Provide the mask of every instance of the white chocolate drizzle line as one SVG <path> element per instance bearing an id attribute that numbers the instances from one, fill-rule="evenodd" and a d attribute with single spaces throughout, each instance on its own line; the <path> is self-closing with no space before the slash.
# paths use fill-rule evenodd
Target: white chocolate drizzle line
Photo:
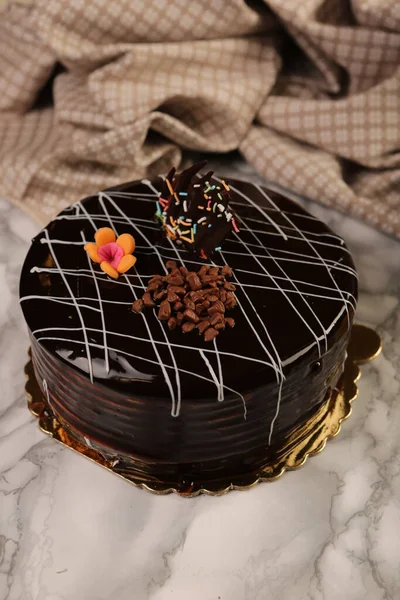
<path id="1" fill-rule="evenodd" d="M 221 359 L 216 341 L 214 340 L 214 348 L 217 360 L 217 364 L 220 375 L 220 383 L 218 387 L 218 401 L 221 402 L 224 400 L 224 388 L 223 383 L 222 372 Z M 175 253 L 178 260 L 182 266 L 186 266 L 184 262 L 181 257 L 181 254 L 173 243 L 169 237 L 167 238 L 172 248 Z M 159 196 L 161 195 L 152 184 L 149 180 L 145 179 L 141 182 L 146 185 Z M 209 361 L 207 361 L 206 365 L 209 370 L 212 369 L 213 373 L 215 373 Z M 244 417 L 246 420 L 247 410 L 245 403 L 244 402 Z M 199 353 L 205 362 L 204 353 L 200 352 Z"/>
<path id="2" fill-rule="evenodd" d="M 218 367 L 220 375 L 220 383 L 218 387 L 218 401 L 224 401 L 224 390 L 222 372 L 221 361 L 219 352 L 217 344 L 214 338 L 214 348 L 217 360 Z M 172 248 L 175 252 L 178 260 L 182 266 L 186 266 L 182 259 L 180 254 L 170 238 L 168 236 L 167 238 Z M 207 362 L 204 353 L 200 351 L 199 353 L 206 365 L 209 370 L 212 369 L 211 365 L 207 359 Z M 244 404 L 244 418 L 246 418 L 247 410 L 245 403 Z"/>
<path id="3" fill-rule="evenodd" d="M 90 380 L 93 384 L 93 372 L 91 356 L 89 344 L 87 336 L 85 322 L 82 315 L 79 305 L 74 295 L 66 277 L 61 268 L 56 255 L 52 246 L 50 238 L 47 229 L 44 229 L 44 234 L 48 242 L 49 248 L 51 254 L 55 264 L 57 267 L 65 285 L 70 295 L 77 312 L 79 319 L 81 323 L 85 346 L 88 363 Z"/>
<path id="4" fill-rule="evenodd" d="M 327 296 L 304 291 L 298 292 L 293 289 L 288 289 L 284 288 L 285 292 L 293 294 L 301 293 L 306 296 L 343 302 L 341 296 L 333 297 Z M 90 269 L 64 269 L 64 273 L 69 276 L 80 276 L 92 278 Z M 292 279 L 292 282 L 315 288 L 332 292 L 332 288 L 295 279 Z M 280 291 L 275 287 L 236 282 L 236 285 L 240 287 L 251 287 L 273 291 Z M 59 270 L 49 267 L 34 267 L 29 271 L 32 273 L 39 273 L 43 272 L 50 273 L 57 273 Z M 355 297 L 348 291 L 342 292 L 354 301 L 346 300 L 344 301 L 349 304 L 355 309 Z M 99 271 L 96 275 L 98 281 L 103 282 L 109 281 L 105 273 Z M 38 295 L 28 295 L 30 296 L 21 297 L 21 301 L 28 299 L 39 299 L 44 297 Z M 103 299 L 103 302 L 110 303 L 131 305 L 131 302 L 127 302 L 115 301 Z M 79 296 L 79 300 L 95 301 L 94 298 Z M 112 283 L 125 286 L 129 284 L 117 280 Z M 278 280 L 287 281 L 287 277 L 275 276 L 273 277 Z M 132 286 L 142 290 L 142 286 L 131 283 Z M 141 278 L 151 278 L 153 275 L 142 275 Z M 136 278 L 136 275 L 125 274 L 127 277 Z M 50 297 L 56 299 L 65 300 L 65 297 Z M 253 272 L 236 269 L 236 271 L 251 273 Z M 184 264 L 179 255 L 180 263 Z M 217 266 L 214 261 L 212 265 Z M 264 276 L 270 276 L 263 274 L 258 274 Z M 168 238 L 171 244 L 173 242 Z"/>
<path id="5" fill-rule="evenodd" d="M 36 295 L 27 295 L 20 298 L 20 302 L 22 302 L 34 299 L 41 300 L 50 301 L 75 307 L 75 303 L 67 298 L 61 297 L 46 296 Z M 83 304 L 79 304 L 79 308 L 84 308 L 92 311 L 100 313 L 100 309 Z M 80 330 L 84 330 L 81 327 Z M 89 299 L 92 300 L 94 299 Z"/>
<path id="6" fill-rule="evenodd" d="M 343 244 L 343 240 L 338 236 L 328 233 L 318 233 L 305 230 L 302 233 L 318 237 L 330 237 L 339 241 L 339 243 Z M 150 223 L 148 219 L 135 217 L 135 221 L 138 222 L 143 223 L 142 227 L 155 230 L 159 230 L 159 225 Z M 77 212 L 72 215 L 59 215 L 52 220 L 70 220 L 74 221 L 82 219 L 82 215 Z M 91 213 L 91 216 L 97 221 L 108 222 L 108 219 L 102 214 Z M 271 236 L 281 236 L 280 232 L 272 231 L 254 230 L 257 232 Z M 315 241 L 315 243 L 340 248 L 344 251 L 350 254 L 350 252 L 345 248 L 338 245 Z M 113 216 L 113 222 L 122 224 L 127 221 L 121 217 Z M 246 217 L 246 221 L 253 221 L 260 224 L 266 224 L 262 220 L 250 217 Z M 291 235 L 287 235 L 287 239 L 299 240 L 303 239 Z M 293 231 L 292 227 L 280 225 L 280 228 L 286 230 Z M 79 211 L 79 206 L 75 203 L 74 207 Z M 294 216 L 298 213 L 290 213 Z M 112 198 L 115 194 L 110 193 Z"/>
<path id="7" fill-rule="evenodd" d="M 180 253 L 176 247 L 172 242 L 168 236 L 168 240 L 170 244 L 172 249 L 175 253 L 178 260 L 182 266 L 186 266 L 184 262 L 181 257 Z M 146 179 L 141 182 L 146 185 L 154 192 L 159 196 L 160 192 L 153 186 L 149 180 Z M 224 401 L 224 388 L 222 384 L 218 388 L 218 401 Z M 217 363 L 220 369 L 221 363 L 218 348 L 216 344 L 214 344 L 215 353 L 217 358 Z M 204 359 L 204 353 L 199 352 L 200 356 Z M 210 363 L 206 364 L 207 368 L 212 368 Z M 245 415 L 245 419 L 247 410 L 244 404 Z M 241 395 L 237 392 L 241 397 Z"/>
<path id="8" fill-rule="evenodd" d="M 313 244 L 302 232 L 285 213 L 283 216 L 287 221 L 301 236 L 304 240 L 310 247 L 315 254 L 321 261 L 325 267 L 331 279 L 342 298 L 344 302 L 345 301 L 344 297 L 336 281 L 332 275 L 331 271 L 327 264 L 325 260 L 316 249 Z M 276 210 L 280 210 L 279 209 L 273 200 L 269 196 L 261 187 L 256 185 L 256 189 L 258 189 L 261 193 L 270 203 Z M 346 314 L 347 312 L 348 330 L 350 327 L 350 317 L 348 309 L 345 303 Z"/>
<path id="9" fill-rule="evenodd" d="M 263 365 L 269 368 L 273 367 L 272 363 L 259 359 L 251 357 L 244 357 L 235 353 L 224 351 L 219 351 L 221 355 L 236 358 L 243 359 Z M 36 335 L 37 333 L 47 331 L 82 331 L 80 327 L 48 327 L 44 328 L 39 328 L 31 332 Z M 151 343 L 151 339 L 115 332 L 108 332 L 109 336 L 113 336 L 132 339 L 133 340 L 141 341 L 145 343 Z M 184 346 L 170 342 L 166 342 L 158 339 L 157 344 L 169 346 L 169 345 L 174 348 L 194 351 L 199 352 L 200 348 L 192 346 Z M 100 333 L 102 329 L 88 327 L 86 331 Z M 205 348 L 202 352 L 213 354 L 215 354 L 215 350 Z M 55 337 L 53 338 L 47 338 L 55 341 L 60 338 Z M 75 340 L 71 339 L 71 342 L 75 343 Z"/>
<path id="10" fill-rule="evenodd" d="M 161 362 L 160 363 L 166 382 L 171 394 L 172 407 L 171 410 L 171 415 L 175 417 L 179 415 L 181 404 L 181 388 L 179 372 L 174 354 L 162 324 L 157 318 L 154 308 L 152 313 L 156 316 L 156 320 L 165 338 L 175 371 L 175 378 L 177 390 L 177 397 L 175 397 L 175 393 L 170 379 L 168 373 L 164 368 L 156 346 L 156 342 L 152 336 L 150 326 L 147 322 L 145 314 L 141 313 L 145 323 L 146 328 L 151 339 L 155 353 Z M 99 201 L 103 210 L 116 234 L 118 234 L 105 205 L 103 198 L 103 194 L 99 192 Z M 136 293 L 126 273 L 125 275 L 124 273 L 125 279 L 130 287 L 132 293 L 135 300 L 137 299 Z M 143 283 L 138 271 L 135 272 L 139 280 L 143 293 L 146 289 L 146 287 Z"/>
<path id="11" fill-rule="evenodd" d="M 256 258 L 255 260 L 259 263 L 265 273 L 270 276 L 270 278 L 275 285 L 287 300 L 314 337 L 318 348 L 319 355 L 321 356 L 321 350 L 317 334 L 308 323 L 308 322 L 301 314 L 290 299 L 290 298 L 285 291 L 275 279 L 265 268 L 263 264 Z M 311 307 L 309 303 L 302 293 L 299 290 L 295 283 L 288 277 L 287 273 L 270 253 L 268 249 L 266 248 L 267 255 L 271 258 L 286 278 L 286 281 L 293 286 L 295 290 L 299 293 L 301 298 L 322 329 L 325 341 L 325 352 L 327 349 L 327 340 L 322 323 Z M 250 228 L 247 226 L 246 222 L 242 217 L 241 223 L 246 229 L 252 233 Z M 242 242 L 248 250 L 253 257 L 254 255 L 251 250 L 245 242 Z M 256 235 L 253 234 L 255 239 L 259 241 Z M 237 232 L 234 236 L 238 237 Z"/>
<path id="12" fill-rule="evenodd" d="M 269 341 L 273 349 L 277 359 L 276 363 L 271 354 L 262 341 L 257 331 L 253 325 L 236 294 L 237 303 L 241 311 L 248 323 L 258 341 L 265 352 L 272 362 L 273 368 L 275 372 L 277 382 L 279 386 L 278 389 L 278 403 L 280 406 L 282 386 L 285 379 L 282 362 L 278 352 L 274 344 L 267 328 L 259 316 L 245 289 L 242 289 L 242 292 L 246 298 L 251 308 L 260 322 L 262 327 L 267 335 Z M 238 281 L 234 271 L 233 273 L 233 277 L 236 283 Z M 220 254 L 227 265 L 227 263 L 221 250 Z M 270 445 L 271 433 L 270 431 L 269 443 Z"/>
<path id="13" fill-rule="evenodd" d="M 306 255 L 283 250 L 275 249 L 275 251 L 293 255 L 300 257 L 307 257 L 312 259 L 312 261 L 299 260 L 276 256 L 270 256 L 263 254 L 257 254 L 253 253 L 253 256 L 264 259 L 285 262 L 293 262 L 303 264 L 308 264 L 325 268 L 328 266 L 331 271 L 332 269 L 346 272 L 356 277 L 357 277 L 355 271 L 350 267 L 343 265 L 339 265 L 339 262 L 332 259 L 325 259 L 326 264 L 317 261 L 317 259 L 311 256 Z M 158 244 L 154 244 L 151 248 L 144 246 L 136 245 L 136 254 L 145 254 L 144 250 L 161 249 L 168 251 L 170 250 Z M 70 242 L 63 240 L 52 239 L 52 244 L 74 245 L 83 246 L 83 242 Z M 223 250 L 227 254 L 242 256 L 248 256 L 248 253 L 236 252 L 237 251 Z M 273 248 L 269 248 L 253 244 L 247 244 L 247 246 L 255 246 L 259 248 L 271 250 Z M 170 259 L 171 257 L 160 251 L 161 256 L 166 259 Z M 40 243 L 44 244 L 49 242 L 44 238 L 40 238 Z M 190 262 L 194 264 L 205 264 L 199 261 L 191 260 Z M 261 273 L 246 271 L 249 273 L 256 275 L 264 275 Z M 186 252 L 188 251 L 176 248 L 177 252 Z M 237 240 L 230 239 L 229 242 L 237 243 Z M 243 245 L 242 240 L 239 244 Z"/>
<path id="14" fill-rule="evenodd" d="M 175 377 L 177 389 L 177 398 L 167 371 L 164 366 L 163 362 L 157 348 L 156 341 L 153 337 L 150 326 L 144 313 L 141 313 L 142 318 L 151 341 L 155 354 L 158 359 L 167 385 L 170 392 L 172 405 L 171 410 L 171 415 L 175 417 L 179 415 L 181 400 L 181 394 L 180 377 L 175 358 L 168 340 L 162 325 L 156 318 L 156 320 L 164 335 L 166 340 L 175 371 Z M 110 216 L 107 210 L 103 199 L 103 195 L 99 193 L 99 201 L 102 207 L 102 208 L 115 232 L 117 234 L 115 227 L 112 223 Z M 129 278 L 125 275 L 125 279 L 130 287 L 133 296 L 136 301 L 138 297 L 134 289 L 131 285 Z M 146 288 L 138 272 L 136 271 L 143 293 Z M 106 194 L 104 198 L 109 199 Z M 153 308 L 153 314 L 155 314 L 155 310 Z"/>
<path id="15" fill-rule="evenodd" d="M 101 319 L 102 327 L 104 348 L 105 362 L 105 367 L 107 374 L 110 371 L 109 360 L 107 345 L 107 333 L 105 321 L 105 317 L 103 307 L 98 281 L 95 275 L 93 267 L 92 262 L 88 254 L 87 253 L 87 258 L 88 262 L 92 275 L 95 286 L 98 299 L 99 307 L 101 315 Z M 82 240 L 86 243 L 83 231 L 81 231 Z"/>
<path id="16" fill-rule="evenodd" d="M 271 353 L 265 345 L 262 340 L 253 324 L 249 318 L 246 311 L 245 311 L 241 302 L 236 293 L 236 300 L 239 307 L 260 345 L 269 358 L 274 369 L 277 381 L 278 383 L 281 378 L 285 378 L 281 365 L 281 359 L 268 330 L 264 323 L 258 314 L 246 291 L 243 289 L 243 294 L 255 315 L 258 319 L 262 328 L 265 332 L 275 354 L 277 361 L 275 361 Z M 226 265 L 228 264 L 225 260 L 222 250 L 220 253 Z M 234 272 L 232 274 L 236 283 L 238 281 Z"/>
<path id="17" fill-rule="evenodd" d="M 328 265 L 329 269 L 333 269 L 336 271 L 342 271 L 356 277 L 354 270 L 352 268 L 345 265 L 339 265 L 339 263 L 330 259 L 326 259 L 326 266 L 310 255 L 311 261 L 303 260 L 299 260 L 292 258 L 287 258 L 283 256 L 274 256 L 273 258 L 264 254 L 253 254 L 253 256 L 267 260 L 272 260 L 280 262 L 292 262 L 304 265 L 311 265 L 324 268 Z M 165 253 L 170 249 L 158 244 L 153 244 L 152 248 L 157 251 L 158 248 L 162 248 L 165 252 L 158 252 L 159 255 L 168 260 L 172 257 Z M 72 242 L 70 243 L 64 240 L 51 240 L 53 244 L 62 244 L 79 246 L 83 246 L 83 242 Z M 234 252 L 231 250 L 224 250 L 225 254 L 232 254 L 236 256 L 248 256 L 247 252 Z M 242 269 L 235 269 L 252 275 L 261 276 L 266 274 L 263 273 L 258 273 L 255 271 L 245 271 Z M 197 265 L 202 265 L 205 263 L 191 259 L 190 262 Z M 45 238 L 41 238 L 39 243 L 44 244 L 48 243 Z M 144 246 L 137 246 L 137 248 L 152 250 Z M 301 254 L 289 252 L 295 256 L 306 256 Z M 187 251 L 177 248 L 177 252 L 185 252 Z M 280 250 L 277 252 L 286 252 Z M 228 240 L 231 242 L 234 240 Z"/>
<path id="18" fill-rule="evenodd" d="M 108 349 L 117 353 L 126 355 L 126 356 L 147 362 L 151 364 L 158 365 L 158 361 L 139 356 L 120 349 L 109 346 Z M 52 341 L 71 342 L 80 345 L 84 345 L 86 342 L 79 340 L 72 340 L 68 338 L 42 336 L 36 339 L 38 342 L 47 340 Z M 213 384 L 215 382 L 211 379 L 193 371 L 189 371 L 184 369 L 180 369 L 181 373 L 183 373 L 208 382 Z M 244 404 L 244 398 L 241 393 L 224 384 L 224 388 L 230 392 L 237 395 Z M 94 348 L 103 349 L 102 345 L 93 342 L 89 342 L 89 345 Z M 173 369 L 174 367 L 168 364 L 164 367 L 168 369 Z M 204 350 L 204 352 L 208 352 L 208 350 Z"/>
<path id="19" fill-rule="evenodd" d="M 223 374 L 220 357 L 220 354 L 218 350 L 217 343 L 216 339 L 214 338 L 213 342 L 216 356 L 217 360 L 218 368 L 219 383 L 220 395 L 218 399 L 219 402 L 222 402 L 224 398 L 223 393 Z"/>
<path id="20" fill-rule="evenodd" d="M 299 233 L 301 237 L 290 236 L 286 236 L 286 239 L 293 239 L 306 242 L 312 249 L 316 255 L 315 259 L 311 256 L 292 252 L 285 250 L 281 250 L 270 248 L 265 248 L 259 240 L 259 247 L 269 250 L 274 250 L 294 255 L 314 259 L 310 261 L 297 260 L 269 255 L 255 254 L 257 258 L 267 258 L 276 261 L 282 261 L 295 262 L 323 267 L 328 271 L 330 278 L 333 282 L 346 310 L 349 303 L 355 310 L 355 299 L 353 295 L 348 292 L 343 292 L 338 286 L 331 274 L 331 269 L 343 271 L 353 276 L 358 279 L 358 275 L 354 269 L 348 266 L 340 265 L 338 261 L 323 258 L 314 248 L 313 244 L 337 248 L 350 254 L 348 250 L 343 246 L 344 242 L 339 236 L 328 233 L 316 233 L 300 230 L 292 221 L 288 216 L 302 218 L 319 221 L 319 219 L 310 215 L 281 210 L 263 190 L 259 186 L 255 186 L 267 199 L 272 206 L 266 207 L 260 207 L 246 195 L 232 185 L 230 185 L 231 189 L 240 195 L 246 200 L 248 204 L 232 202 L 242 206 L 248 206 L 249 204 L 264 216 L 269 223 L 270 221 L 267 211 L 275 213 L 282 214 L 290 226 L 285 226 L 279 225 L 280 229 L 285 229 Z M 308 240 L 305 236 L 306 233 L 311 235 L 322 236 L 329 236 L 338 240 L 340 245 Z M 290 282 L 319 287 L 334 292 L 336 291 L 330 287 L 320 286 L 299 280 L 294 280 L 290 279 Z M 259 273 L 252 271 L 247 271 L 240 268 L 235 270 L 250 274 L 270 277 L 269 273 Z M 225 254 L 248 255 L 245 253 L 235 252 L 224 250 Z M 354 304 L 344 298 L 343 293 L 345 293 L 354 300 Z M 277 235 L 279 234 L 257 230 L 252 230 L 264 234 Z M 282 279 L 287 282 L 288 277 L 282 278 L 274 275 L 274 279 Z M 263 224 L 263 221 L 246 217 L 246 221 L 250 219 Z M 183 251 L 174 247 L 176 253 Z M 152 190 L 159 195 L 155 188 L 151 186 Z M 276 229 L 277 224 L 273 221 L 272 224 Z M 240 238 L 237 243 L 242 244 L 242 240 Z M 333 300 L 337 300 L 340 298 L 328 298 Z M 218 181 L 222 181 L 217 177 L 213 176 Z M 199 262 L 195 264 L 204 264 Z M 306 294 L 299 291 L 300 294 Z M 254 244 L 246 244 L 249 246 Z M 284 290 L 288 292 L 291 290 Z"/>
<path id="21" fill-rule="evenodd" d="M 43 390 L 45 393 L 48 405 L 49 408 L 52 409 L 49 393 L 47 381 L 45 378 L 43 378 L 42 383 Z"/>
<path id="22" fill-rule="evenodd" d="M 350 322 L 349 313 L 346 300 L 343 294 L 332 275 L 328 264 L 316 249 L 313 244 L 287 215 L 282 211 L 278 207 L 264 190 L 259 185 L 254 186 L 269 202 L 276 212 L 282 216 L 310 247 L 326 270 L 336 289 L 339 293 L 345 306 L 341 309 L 347 310 L 348 326 Z M 269 443 L 271 443 L 275 423 L 279 415 L 281 399 L 281 390 L 283 383 L 281 379 L 278 395 L 275 414 L 270 424 Z M 249 197 L 233 186 L 230 186 L 232 190 L 242 196 L 249 204 L 255 208 L 269 220 L 269 215 Z M 252 253 L 251 249 L 247 246 L 248 251 L 260 265 L 263 271 L 269 275 L 263 264 L 259 260 L 257 256 Z M 246 224 L 242 216 L 241 222 L 252 234 L 256 240 L 260 243 L 260 241 L 256 234 L 252 232 L 250 228 Z M 294 309 L 301 319 L 308 325 L 303 317 L 291 303 Z M 327 348 L 327 331 L 324 330 L 324 337 Z M 317 345 L 319 349 L 318 337 L 312 329 L 313 334 L 316 336 Z M 292 283 L 289 276 L 287 278 L 288 282 Z M 245 241 L 241 240 L 245 247 L 246 245 Z M 284 291 L 285 297 L 290 300 Z M 271 258 L 276 262 L 275 256 Z M 302 299 L 308 303 L 301 294 Z M 297 291 L 297 286 L 293 284 Z M 318 322 L 322 325 L 318 318 Z M 271 256 L 267 249 L 270 258 Z M 270 276 L 272 280 L 274 278 Z M 219 181 L 216 177 L 215 179 Z"/>
<path id="23" fill-rule="evenodd" d="M 200 349 L 199 352 L 205 363 L 217 388 L 218 392 L 218 401 L 221 401 L 222 392 L 221 388 L 221 384 L 211 364 L 202 349 Z"/>

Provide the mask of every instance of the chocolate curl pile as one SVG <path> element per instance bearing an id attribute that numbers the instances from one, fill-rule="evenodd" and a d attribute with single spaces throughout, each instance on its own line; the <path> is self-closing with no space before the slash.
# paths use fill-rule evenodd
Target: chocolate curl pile
<path id="1" fill-rule="evenodd" d="M 198 272 L 190 271 L 184 266 L 178 267 L 175 261 L 169 260 L 165 265 L 170 272 L 164 276 L 158 274 L 151 278 L 145 293 L 132 304 L 132 311 L 139 314 L 145 307 L 154 308 L 158 306 L 158 320 L 166 321 L 170 330 L 180 327 L 185 334 L 196 329 L 206 342 L 210 342 L 224 329 L 235 325 L 234 319 L 226 316 L 226 312 L 233 308 L 237 303 L 234 293 L 235 285 L 227 281 L 233 272 L 227 264 L 222 268 L 203 265 Z"/>
<path id="2" fill-rule="evenodd" d="M 222 180 L 221 184 L 212 182 L 212 170 L 202 177 L 197 177 L 197 173 L 205 166 L 207 161 L 203 161 L 190 167 L 176 176 L 175 167 L 171 170 L 165 180 L 161 194 L 157 202 L 157 210 L 156 217 L 161 223 L 166 235 L 177 243 L 195 251 L 204 259 L 208 257 L 215 251 L 221 250 L 221 245 L 224 239 L 233 231 L 238 232 L 238 218 L 229 206 L 230 194 L 230 187 Z"/>

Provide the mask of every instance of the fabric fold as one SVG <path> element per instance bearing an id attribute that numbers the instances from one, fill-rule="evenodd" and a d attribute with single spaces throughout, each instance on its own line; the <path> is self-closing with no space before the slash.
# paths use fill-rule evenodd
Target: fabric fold
<path id="1" fill-rule="evenodd" d="M 388 233 L 400 236 L 400 25 L 395 2 L 383 0 L 305 0 L 300 3 L 294 0 L 199 0 L 195 3 L 171 0 L 7 0 L 0 12 L 0 175 L 2 194 L 44 223 L 68 204 L 96 189 L 161 172 L 179 164 L 186 150 L 223 154 L 237 148 L 262 176 L 292 191 L 361 218 Z M 42 90 L 45 85 L 52 91 L 48 102 L 43 102 Z"/>

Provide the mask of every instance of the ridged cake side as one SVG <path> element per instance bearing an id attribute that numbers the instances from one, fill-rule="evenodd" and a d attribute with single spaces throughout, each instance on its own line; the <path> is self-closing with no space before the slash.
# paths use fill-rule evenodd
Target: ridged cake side
<path id="1" fill-rule="evenodd" d="M 276 384 L 272 383 L 248 392 L 245 397 L 247 409 L 246 420 L 234 394 L 227 396 L 222 403 L 218 403 L 212 398 L 200 401 L 185 399 L 185 409 L 179 418 L 171 418 L 169 398 L 128 396 L 96 382 L 92 384 L 88 378 L 47 351 L 32 336 L 32 357 L 36 376 L 43 394 L 52 409 L 65 424 L 115 455 L 135 455 L 167 463 L 194 463 L 230 457 L 235 462 L 240 462 L 241 456 L 268 445 L 269 426 L 276 410 Z M 342 371 L 348 337 L 343 330 L 332 342 L 332 347 L 326 355 L 322 369 L 313 369 L 317 356 L 314 350 L 299 360 L 289 375 L 282 390 L 280 412 L 275 424 L 275 439 L 278 444 L 292 428 L 302 423 L 327 400 Z"/>

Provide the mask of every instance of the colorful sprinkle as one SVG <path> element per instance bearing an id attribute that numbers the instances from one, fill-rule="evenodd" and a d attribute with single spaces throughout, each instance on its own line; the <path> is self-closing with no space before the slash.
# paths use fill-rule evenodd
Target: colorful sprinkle
<path id="1" fill-rule="evenodd" d="M 176 238 L 176 235 L 174 231 L 170 225 L 165 226 L 167 227 L 166 231 L 170 238 L 174 239 Z"/>
<path id="2" fill-rule="evenodd" d="M 224 187 L 227 191 L 230 191 L 230 189 L 228 185 L 226 184 L 224 180 L 221 180 L 222 183 Z"/>
<path id="3" fill-rule="evenodd" d="M 189 238 L 185 236 L 181 235 L 180 238 L 182 240 L 184 240 L 190 243 L 191 245 L 192 241 L 190 238 Z"/>

